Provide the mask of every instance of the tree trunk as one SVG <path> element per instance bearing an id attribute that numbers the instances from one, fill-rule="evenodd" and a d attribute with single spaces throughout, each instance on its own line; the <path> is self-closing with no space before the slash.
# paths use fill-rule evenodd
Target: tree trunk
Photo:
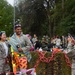
<path id="1" fill-rule="evenodd" d="M 62 0 L 62 12 L 63 16 L 62 16 L 64 19 L 64 0 Z"/>
<path id="2" fill-rule="evenodd" d="M 50 39 L 52 37 L 51 32 L 51 21 L 50 14 L 50 10 L 49 1 L 47 1 L 47 10 L 48 22 L 49 29 L 49 33 Z"/>

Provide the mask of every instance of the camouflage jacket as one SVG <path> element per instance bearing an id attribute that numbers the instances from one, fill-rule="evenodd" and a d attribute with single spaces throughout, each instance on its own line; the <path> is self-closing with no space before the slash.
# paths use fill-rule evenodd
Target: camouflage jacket
<path id="1" fill-rule="evenodd" d="M 0 59 L 2 59 L 6 58 L 6 52 L 3 44 L 2 43 L 1 41 L 0 43 Z M 10 52 L 10 51 L 8 42 L 5 42 L 8 48 L 8 56 Z"/>

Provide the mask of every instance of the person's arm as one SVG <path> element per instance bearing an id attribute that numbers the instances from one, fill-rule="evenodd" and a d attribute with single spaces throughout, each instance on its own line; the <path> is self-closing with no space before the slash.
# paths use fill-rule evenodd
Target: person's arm
<path id="1" fill-rule="evenodd" d="M 6 41 L 5 42 L 8 48 L 8 55 L 11 54 L 11 50 L 10 49 L 11 45 L 10 45 L 8 40 Z"/>
<path id="2" fill-rule="evenodd" d="M 30 39 L 26 36 L 24 34 L 23 38 L 24 36 L 24 41 L 26 45 L 25 47 L 22 47 L 23 52 L 29 51 L 32 45 Z"/>
<path id="3" fill-rule="evenodd" d="M 6 58 L 5 57 L 5 53 L 4 48 L 3 50 L 1 43 L 0 45 L 0 59 Z"/>

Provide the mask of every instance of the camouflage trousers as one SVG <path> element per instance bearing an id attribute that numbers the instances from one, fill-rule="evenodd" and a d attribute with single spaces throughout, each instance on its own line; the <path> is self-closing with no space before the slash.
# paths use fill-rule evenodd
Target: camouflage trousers
<path id="1" fill-rule="evenodd" d="M 0 59 L 0 73 L 3 72 L 10 72 L 10 68 L 8 64 L 5 63 L 5 59 Z"/>

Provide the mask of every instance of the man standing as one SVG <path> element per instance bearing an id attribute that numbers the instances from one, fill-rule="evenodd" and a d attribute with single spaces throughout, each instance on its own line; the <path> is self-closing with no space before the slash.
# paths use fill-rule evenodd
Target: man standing
<path id="1" fill-rule="evenodd" d="M 32 45 L 28 37 L 22 33 L 22 29 L 20 24 L 19 24 L 15 25 L 15 26 L 14 30 L 15 28 L 15 32 L 12 36 L 12 38 L 11 36 L 9 42 L 15 52 L 18 52 L 20 54 L 25 54 L 28 60 L 28 63 L 30 61 L 31 57 L 30 52 L 29 51 Z"/>
<path id="2" fill-rule="evenodd" d="M 35 46 L 37 39 L 37 37 L 35 33 L 34 36 L 32 40 L 34 46 Z"/>

